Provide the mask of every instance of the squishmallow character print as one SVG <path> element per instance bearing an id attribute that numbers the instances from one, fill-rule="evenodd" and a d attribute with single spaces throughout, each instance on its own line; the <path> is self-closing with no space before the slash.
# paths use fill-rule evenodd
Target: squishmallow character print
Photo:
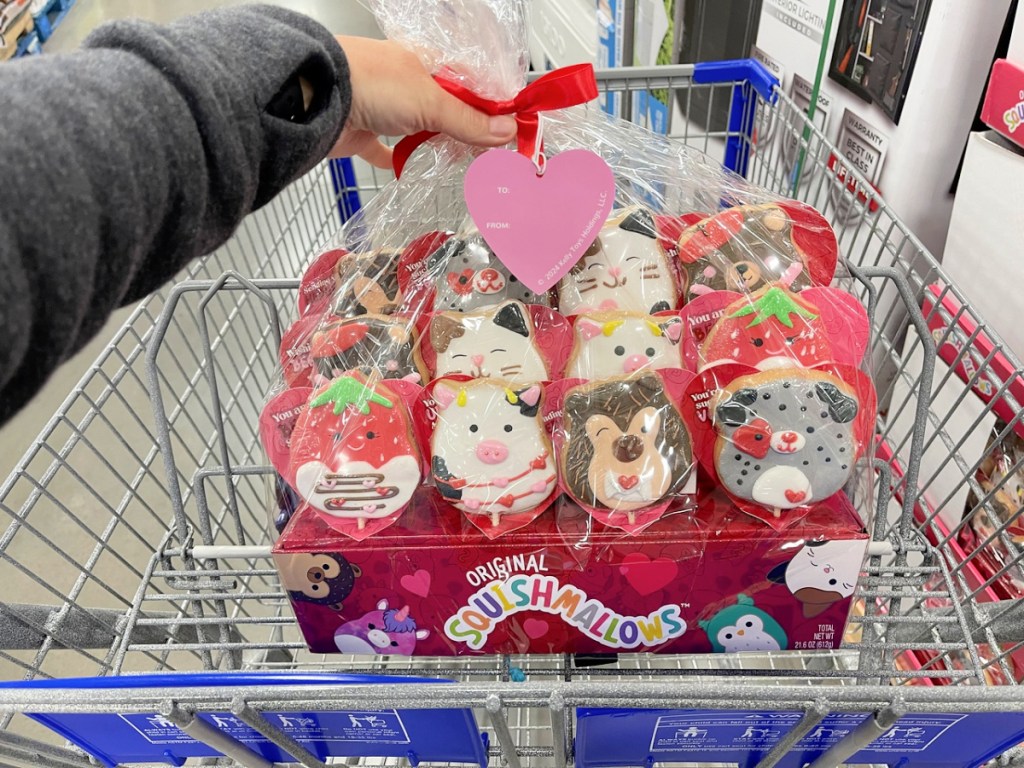
<path id="1" fill-rule="evenodd" d="M 789 561 L 778 566 L 769 575 L 769 579 L 777 583 L 782 583 L 803 606 L 803 614 L 807 619 L 818 615 L 840 600 L 851 597 L 854 593 L 864 557 L 866 545 L 864 540 L 846 541 L 807 541 Z"/>
<path id="2" fill-rule="evenodd" d="M 838 251 L 835 235 L 827 221 L 812 207 L 792 200 L 784 203 L 733 207 L 691 226 L 682 233 L 678 242 L 678 259 L 683 268 L 687 295 L 698 295 L 716 290 L 751 292 L 780 281 L 796 291 L 815 284 L 827 284 L 834 272 Z"/>
<path id="3" fill-rule="evenodd" d="M 404 606 L 400 609 L 390 608 L 388 599 L 378 601 L 377 610 L 367 613 L 358 619 L 344 623 L 335 633 L 335 643 L 339 651 L 346 654 L 367 655 L 397 655 L 412 656 L 418 640 L 426 639 L 431 632 L 426 629 L 418 629 L 415 620 L 411 615 L 409 606 Z"/>
<path id="4" fill-rule="evenodd" d="M 569 493 L 584 506 L 624 513 L 633 524 L 636 511 L 657 503 L 682 487 L 692 467 L 691 439 L 679 413 L 667 397 L 661 380 L 654 373 L 638 377 L 594 382 L 573 387 L 566 393 L 563 409 L 565 444 L 560 457 L 563 480 Z"/>
<path id="5" fill-rule="evenodd" d="M 431 438 L 431 467 L 435 484 L 444 498 L 468 515 L 485 516 L 497 526 L 501 516 L 533 510 L 548 500 L 555 487 L 557 477 L 550 443 L 539 414 L 541 390 L 538 385 L 516 388 L 510 383 L 492 378 L 464 382 L 441 380 L 432 389 L 438 415 Z"/>
<path id="6" fill-rule="evenodd" d="M 630 311 L 651 314 L 676 308 L 679 296 L 675 274 L 669 258 L 658 237 L 653 216 L 646 208 L 634 207 L 623 210 L 605 224 L 594 242 L 558 285 L 559 310 L 565 315 L 614 310 Z"/>
<path id="7" fill-rule="evenodd" d="M 282 586 L 293 600 L 325 605 L 336 611 L 343 611 L 343 602 L 353 590 L 356 578 L 361 577 L 361 570 L 339 553 L 275 553 L 274 559 L 278 569 Z"/>
<path id="8" fill-rule="evenodd" d="M 402 307 L 402 295 L 399 286 L 397 267 L 400 251 L 383 249 L 365 254 L 349 254 L 338 260 L 335 269 L 335 280 L 337 287 L 332 313 L 340 318 L 346 318 L 369 314 L 380 315 L 392 315 Z"/>
<path id="9" fill-rule="evenodd" d="M 348 371 L 358 370 L 365 374 L 376 372 L 385 378 L 406 379 L 416 382 L 424 380 L 424 373 L 417 365 L 414 353 L 415 335 L 404 319 L 374 315 L 363 315 L 354 318 L 336 319 L 314 333 L 311 344 L 311 356 L 319 373 L 329 378 Z"/>
<path id="10" fill-rule="evenodd" d="M 382 380 L 371 385 L 358 373 L 339 377 L 315 391 L 307 409 L 300 416 L 291 437 L 290 470 L 297 492 L 312 506 L 329 518 L 356 519 L 359 528 L 365 527 L 366 520 L 387 517 L 403 509 L 422 480 L 421 457 L 415 441 L 410 415 L 403 401 Z"/>
<path id="11" fill-rule="evenodd" d="M 832 361 L 832 350 L 827 330 L 824 326 L 818 308 L 786 288 L 771 284 L 730 305 L 708 334 L 700 349 L 700 370 L 715 364 L 726 362 L 741 363 L 760 370 L 783 367 L 810 367 Z"/>
<path id="12" fill-rule="evenodd" d="M 854 391 L 840 379 L 824 371 L 792 368 L 768 371 L 737 378 L 717 396 L 712 406 L 712 418 L 717 437 L 714 449 L 715 468 L 724 487 L 733 495 L 771 509 L 775 513 L 828 498 L 844 486 L 852 474 L 858 448 L 853 422 L 862 408 Z"/>
<path id="13" fill-rule="evenodd" d="M 752 651 L 772 651 L 785 650 L 788 645 L 787 635 L 779 623 L 765 611 L 757 607 L 751 597 L 741 594 L 736 597 L 736 605 L 726 607 L 718 612 L 709 620 L 700 620 L 699 625 L 707 635 L 715 653 L 726 653 Z"/>
<path id="14" fill-rule="evenodd" d="M 433 316 L 430 323 L 430 340 L 436 354 L 436 376 L 459 374 L 477 378 L 496 377 L 515 384 L 540 382 L 548 378 L 547 368 L 536 344 L 536 332 L 528 308 L 518 301 L 509 301 L 492 307 L 470 313 L 444 312 Z"/>
<path id="15" fill-rule="evenodd" d="M 598 379 L 637 373 L 644 370 L 682 367 L 680 340 L 684 323 L 677 317 L 657 317 L 640 313 L 622 312 L 602 312 L 578 316 L 574 325 L 574 345 L 566 375 L 570 378 Z"/>
<path id="16" fill-rule="evenodd" d="M 538 294 L 530 290 L 508 271 L 479 234 L 475 232 L 469 235 L 449 237 L 443 244 L 427 257 L 427 269 L 434 281 L 435 293 L 433 311 L 450 311 L 467 312 L 498 304 L 507 300 L 516 300 L 528 304 L 551 305 L 548 293 Z"/>

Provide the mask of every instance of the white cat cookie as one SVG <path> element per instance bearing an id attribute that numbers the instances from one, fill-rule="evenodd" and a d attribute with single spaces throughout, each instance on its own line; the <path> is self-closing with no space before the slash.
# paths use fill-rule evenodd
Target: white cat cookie
<path id="1" fill-rule="evenodd" d="M 536 332 L 528 307 L 517 301 L 507 301 L 498 305 L 470 313 L 444 312 L 434 315 L 430 323 L 429 335 L 431 344 L 436 354 L 435 376 L 460 374 L 478 378 L 497 377 L 515 384 L 534 383 L 548 379 L 549 373 L 536 344 Z"/>
<path id="2" fill-rule="evenodd" d="M 679 293 L 675 275 L 668 256 L 658 237 L 653 216 L 650 211 L 638 206 L 623 210 L 605 224 L 596 240 L 558 285 L 559 310 L 565 315 L 614 310 L 654 313 L 676 308 Z"/>
<path id="3" fill-rule="evenodd" d="M 647 370 L 682 367 L 680 342 L 683 323 L 679 317 L 659 317 L 633 312 L 604 312 L 577 316 L 574 328 L 574 345 L 566 376 L 570 378 L 600 379 Z"/>

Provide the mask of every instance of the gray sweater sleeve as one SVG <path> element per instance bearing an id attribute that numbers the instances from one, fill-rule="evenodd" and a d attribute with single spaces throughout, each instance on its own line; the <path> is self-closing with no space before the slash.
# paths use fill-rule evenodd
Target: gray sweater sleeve
<path id="1" fill-rule="evenodd" d="M 53 370 L 94 335 L 116 307 L 144 296 L 168 280 L 190 260 L 211 251 L 228 238 L 244 217 L 326 156 L 339 134 L 352 103 L 346 59 L 332 35 L 311 19 L 280 8 L 250 6 L 201 14 L 164 27 L 136 21 L 118 22 L 101 27 L 87 39 L 81 51 L 0 65 L 0 324 L 0 424 L 33 396 Z M 313 85 L 314 98 L 306 115 L 293 122 L 267 107 L 301 75 Z"/>

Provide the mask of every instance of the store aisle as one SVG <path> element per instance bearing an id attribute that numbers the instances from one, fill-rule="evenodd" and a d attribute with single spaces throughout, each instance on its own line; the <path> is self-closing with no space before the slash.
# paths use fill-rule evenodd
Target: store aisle
<path id="1" fill-rule="evenodd" d="M 131 17 L 143 18 L 157 22 L 167 22 L 179 17 L 211 8 L 243 4 L 249 0 L 151 0 L 79 0 L 44 49 L 48 52 L 68 51 L 76 47 L 92 29 L 107 20 Z M 280 5 L 310 15 L 338 34 L 381 36 L 370 12 L 356 0 L 269 0 L 273 4 Z"/>

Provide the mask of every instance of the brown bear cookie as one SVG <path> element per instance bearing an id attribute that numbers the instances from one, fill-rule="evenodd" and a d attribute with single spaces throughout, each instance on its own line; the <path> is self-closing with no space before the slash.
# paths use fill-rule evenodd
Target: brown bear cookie
<path id="1" fill-rule="evenodd" d="M 563 408 L 565 442 L 560 458 L 560 468 L 568 492 L 585 506 L 625 513 L 632 524 L 636 511 L 656 504 L 679 490 L 687 480 L 692 466 L 691 438 L 679 413 L 666 395 L 661 379 L 655 373 L 641 376 L 593 382 L 574 387 L 567 392 Z"/>
<path id="2" fill-rule="evenodd" d="M 687 298 L 717 290 L 752 292 L 772 283 L 781 282 L 795 291 L 820 282 L 820 272 L 828 270 L 827 261 L 834 268 L 837 248 L 834 234 L 826 221 L 810 206 L 794 203 L 736 206 L 691 226 L 682 233 L 678 242 L 678 257 L 683 270 Z"/>
<path id="3" fill-rule="evenodd" d="M 402 295 L 399 287 L 397 265 L 401 251 L 383 249 L 363 254 L 350 254 L 337 261 L 334 278 L 337 287 L 332 312 L 336 316 L 346 318 L 367 314 L 390 315 L 400 310 L 402 303 Z"/>

